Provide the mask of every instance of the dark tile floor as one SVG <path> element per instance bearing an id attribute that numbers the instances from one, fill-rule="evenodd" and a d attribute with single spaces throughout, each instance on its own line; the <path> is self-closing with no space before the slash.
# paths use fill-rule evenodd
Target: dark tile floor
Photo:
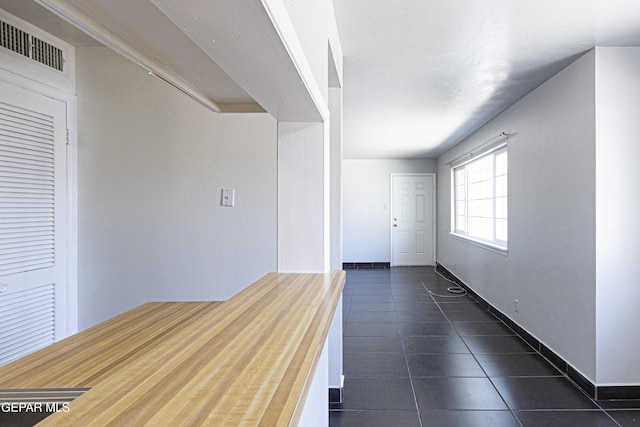
<path id="1" fill-rule="evenodd" d="M 343 302 L 344 318 L 344 403 L 330 405 L 330 423 L 331 427 L 420 426 L 496 426 L 640 426 L 640 401 L 593 401 L 504 324 L 470 298 L 433 297 L 427 290 L 446 296 L 450 284 L 436 274 L 432 268 L 405 268 L 348 270 Z"/>

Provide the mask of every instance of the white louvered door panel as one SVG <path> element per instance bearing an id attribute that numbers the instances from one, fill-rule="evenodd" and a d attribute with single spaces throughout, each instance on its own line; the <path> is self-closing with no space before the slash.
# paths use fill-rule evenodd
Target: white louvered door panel
<path id="1" fill-rule="evenodd" d="M 0 300 L 0 322 L 3 326 L 3 330 L 0 334 L 0 366 L 54 342 L 55 338 L 54 287 L 52 284 L 4 295 Z"/>
<path id="2" fill-rule="evenodd" d="M 59 101 L 0 82 L 0 365 L 38 349 L 65 335 L 65 322 L 60 321 L 66 310 L 66 178 L 66 105 Z"/>
<path id="3" fill-rule="evenodd" d="M 55 245 L 54 234 L 54 162 L 53 119 L 49 117 L 0 102 L 0 199 L 2 203 L 0 209 L 0 275 L 3 275 L 53 266 Z"/>

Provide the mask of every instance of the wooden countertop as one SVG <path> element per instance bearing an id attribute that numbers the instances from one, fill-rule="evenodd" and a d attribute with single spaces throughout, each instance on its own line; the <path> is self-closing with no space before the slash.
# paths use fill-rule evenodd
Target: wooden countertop
<path id="1" fill-rule="evenodd" d="M 0 368 L 0 389 L 81 388 L 91 388 L 121 369 L 144 355 L 152 348 L 169 339 L 187 325 L 219 306 L 222 302 L 154 302 L 147 303 L 53 344 Z"/>
<path id="2" fill-rule="evenodd" d="M 53 414 L 38 425 L 115 425 L 145 425 L 280 426 L 297 424 L 345 282 L 345 272 L 333 271 L 325 274 L 270 273 L 229 300 L 181 325 L 176 333 L 154 344 L 137 359 L 130 361 L 71 403 L 69 412 Z M 106 346 L 93 357 L 111 352 L 105 358 L 119 358 L 117 346 Z"/>

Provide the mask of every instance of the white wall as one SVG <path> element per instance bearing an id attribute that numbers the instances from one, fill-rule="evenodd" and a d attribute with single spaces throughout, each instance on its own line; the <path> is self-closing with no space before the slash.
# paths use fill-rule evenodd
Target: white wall
<path id="1" fill-rule="evenodd" d="M 591 381 L 595 380 L 596 365 L 595 342 L 596 311 L 595 300 L 595 81 L 594 54 L 592 50 L 491 121 L 463 142 L 438 159 L 438 260 L 479 294 L 557 353 Z M 451 169 L 446 163 L 496 136 L 503 131 L 511 134 L 508 144 L 509 162 L 509 245 L 507 257 L 450 237 Z M 519 312 L 514 311 L 514 299 L 519 299 Z"/>
<path id="2" fill-rule="evenodd" d="M 330 209 L 331 213 L 330 230 L 331 243 L 330 248 L 330 269 L 335 270 L 342 269 L 342 157 L 342 90 L 339 88 L 329 88 L 330 128 L 330 166 L 331 170 L 330 175 Z"/>
<path id="3" fill-rule="evenodd" d="M 640 213 L 640 168 L 636 167 L 640 155 L 640 89 L 640 48 L 596 48 L 597 147 L 596 152 L 596 216 L 597 224 L 596 239 L 597 269 L 597 384 L 602 385 L 640 385 L 640 330 L 637 326 L 640 320 L 638 304 L 640 297 L 639 279 L 640 275 L 640 228 L 637 224 Z"/>
<path id="4" fill-rule="evenodd" d="M 389 159 L 385 160 L 371 159 L 344 159 L 343 164 L 343 262 L 390 262 L 390 173 L 432 173 L 436 171 L 436 161 L 432 159 Z"/>
<path id="5" fill-rule="evenodd" d="M 278 272 L 323 272 L 329 270 L 328 256 L 329 254 L 328 227 L 324 219 L 328 220 L 327 207 L 324 200 L 328 176 L 325 172 L 324 152 L 327 147 L 328 137 L 325 141 L 325 123 L 304 123 L 278 122 L 278 224 Z"/>
<path id="6" fill-rule="evenodd" d="M 335 228 L 339 226 L 339 204 L 335 192 L 340 184 L 340 169 L 341 155 L 335 156 L 336 147 L 341 144 L 341 101 L 335 94 L 329 95 L 329 39 L 335 54 L 341 52 L 331 0 L 284 0 L 284 5 L 296 34 L 284 40 L 290 53 L 298 42 L 302 48 L 306 62 L 294 54 L 297 69 L 302 74 L 305 86 L 313 98 L 325 122 L 319 123 L 278 123 L 278 271 L 303 271 L 320 272 L 335 268 L 335 258 L 340 256 L 331 248 L 336 246 Z M 330 336 L 332 351 L 329 355 L 329 383 L 333 388 L 341 377 L 342 370 L 341 325 L 339 321 Z M 266 0 L 273 10 L 278 10 L 277 3 L 283 0 Z M 341 60 L 334 68 L 341 82 Z M 308 65 L 313 78 L 306 71 Z M 282 28 L 287 26 L 280 23 Z"/>
<path id="7" fill-rule="evenodd" d="M 325 103 L 328 102 L 328 46 L 330 26 L 330 20 L 335 22 L 335 18 L 331 13 L 333 9 L 327 0 L 323 1 L 313 0 L 285 0 L 284 3 L 296 32 L 300 43 L 305 52 L 309 64 L 322 94 Z"/>
<path id="8" fill-rule="evenodd" d="M 278 271 L 324 272 L 331 268 L 331 225 L 332 221 L 331 200 L 331 173 L 340 166 L 331 163 L 330 149 L 331 142 L 337 142 L 330 126 L 331 108 L 329 104 L 329 40 L 339 43 L 334 33 L 336 27 L 330 1 L 305 0 L 299 1 L 266 0 L 264 3 L 301 78 L 305 88 L 298 86 L 296 90 L 304 89 L 308 91 L 319 113 L 319 120 L 312 118 L 304 123 L 299 119 L 290 120 L 275 114 L 279 119 L 278 130 Z M 332 70 L 335 74 L 339 67 L 335 66 Z M 339 46 L 335 46 L 336 51 L 340 51 Z"/>
<path id="9" fill-rule="evenodd" d="M 82 48 L 77 51 L 79 221 L 79 322 L 82 329 L 148 300 L 225 300 L 276 267 L 277 131 L 275 119 L 266 114 L 222 115 L 215 114 L 105 48 Z M 220 206 L 222 187 L 236 189 L 236 206 L 228 209 Z"/>

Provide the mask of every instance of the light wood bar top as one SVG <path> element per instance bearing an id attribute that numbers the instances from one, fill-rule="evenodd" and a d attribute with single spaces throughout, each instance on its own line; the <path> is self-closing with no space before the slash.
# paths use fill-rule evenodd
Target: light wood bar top
<path id="1" fill-rule="evenodd" d="M 162 426 L 192 425 L 231 426 L 274 426 L 297 425 L 345 282 L 345 274 L 342 270 L 323 274 L 291 273 L 270 273 L 232 298 L 181 327 L 179 332 L 149 349 L 143 356 L 125 366 L 70 403 L 70 412 L 53 414 L 38 425 L 127 426 L 155 425 Z"/>
<path id="2" fill-rule="evenodd" d="M 222 302 L 151 302 L 140 306 L 53 344 L 0 368 L 0 389 L 59 389 L 91 388 L 144 355 L 152 348 L 169 339 L 179 332 L 182 328 L 215 309 Z"/>

